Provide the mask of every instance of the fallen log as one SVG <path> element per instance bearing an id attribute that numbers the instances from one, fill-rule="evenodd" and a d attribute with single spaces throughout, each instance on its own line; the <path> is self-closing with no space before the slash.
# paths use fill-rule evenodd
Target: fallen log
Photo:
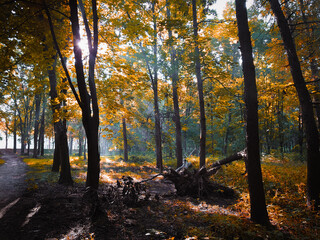
<path id="1" fill-rule="evenodd" d="M 223 159 L 215 162 L 211 165 L 207 172 L 208 176 L 214 175 L 221 167 L 223 165 L 225 165 L 237 160 L 246 159 L 247 155 L 247 152 L 246 147 L 245 149 Z"/>
<path id="2" fill-rule="evenodd" d="M 204 196 L 215 196 L 220 197 L 231 198 L 235 197 L 235 191 L 232 189 L 221 185 L 209 179 L 213 175 L 224 165 L 240 159 L 246 158 L 246 149 L 238 152 L 237 153 L 218 161 L 212 164 L 208 170 L 206 167 L 203 167 L 198 170 L 189 171 L 188 168 L 191 165 L 184 163 L 183 166 L 175 170 L 171 169 L 167 172 L 163 173 L 164 177 L 174 183 L 178 195 L 183 196 L 201 197 Z"/>
<path id="3" fill-rule="evenodd" d="M 223 159 L 215 162 L 210 166 L 212 168 L 223 165 L 230 163 L 237 160 L 245 159 L 247 156 L 247 152 L 246 148 L 244 149 L 243 150 L 236 153 Z"/>

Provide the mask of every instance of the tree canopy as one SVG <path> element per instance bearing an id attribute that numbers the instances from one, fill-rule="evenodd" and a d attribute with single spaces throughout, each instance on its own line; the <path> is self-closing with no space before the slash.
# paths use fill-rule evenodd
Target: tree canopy
<path id="1" fill-rule="evenodd" d="M 320 168 L 319 149 L 320 108 L 319 82 L 320 4 L 317 0 L 256 1 L 248 7 L 246 16 L 249 31 L 247 36 L 252 46 L 250 52 L 253 70 L 252 81 L 246 82 L 245 55 L 248 51 L 239 38 L 243 32 L 236 14 L 236 2 L 245 8 L 245 1 L 228 1 L 220 18 L 217 14 L 215 0 L 128 0 L 124 1 L 108 0 L 77 1 L 29 0 L 1 0 L 0 26 L 0 114 L 2 121 L 1 130 L 14 138 L 15 150 L 19 138 L 21 154 L 28 154 L 33 147 L 33 156 L 38 156 L 45 151 L 45 144 L 61 136 L 62 140 L 57 171 L 70 171 L 68 154 L 61 155 L 61 151 L 78 149 L 79 154 L 88 157 L 87 186 L 98 190 L 100 167 L 100 155 L 122 155 L 127 162 L 131 155 L 149 155 L 156 159 L 156 166 L 161 173 L 168 162 L 174 161 L 176 167 L 182 166 L 189 155 L 199 156 L 199 168 L 208 166 L 207 161 L 232 154 L 247 148 L 249 158 L 252 152 L 248 145 L 249 138 L 248 131 L 253 131 L 255 136 L 252 144 L 255 148 L 256 168 L 249 168 L 253 161 L 247 160 L 248 175 L 261 177 L 260 156 L 275 154 L 281 158 L 286 154 L 292 154 L 292 159 L 308 162 L 308 206 L 317 208 L 319 204 L 320 179 L 316 175 Z M 256 84 L 255 94 L 247 93 L 254 84 Z M 257 104 L 252 112 L 247 109 L 253 102 Z M 258 125 L 253 130 L 249 130 L 251 125 Z M 73 182 L 68 175 L 66 182 Z M 265 215 L 264 224 L 269 221 Z"/>

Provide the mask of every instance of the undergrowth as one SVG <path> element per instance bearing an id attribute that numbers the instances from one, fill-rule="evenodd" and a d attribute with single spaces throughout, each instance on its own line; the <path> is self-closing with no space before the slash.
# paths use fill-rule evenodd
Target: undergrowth
<path id="1" fill-rule="evenodd" d="M 159 203 L 147 206 L 142 206 L 135 208 L 138 216 L 149 219 L 147 223 L 143 221 L 146 226 L 139 226 L 139 228 L 148 228 L 147 234 L 160 234 L 157 239 L 320 239 L 320 215 L 306 208 L 306 165 L 302 163 L 291 161 L 287 157 L 282 160 L 272 156 L 264 156 L 262 163 L 262 168 L 268 213 L 271 222 L 275 228 L 269 229 L 255 224 L 250 221 L 250 203 L 244 161 L 238 161 L 222 167 L 217 174 L 213 176 L 213 180 L 219 183 L 232 188 L 239 193 L 240 198 L 232 204 L 227 204 L 211 202 L 204 199 L 197 199 L 177 197 L 163 198 Z M 124 176 L 131 176 L 127 186 L 141 180 L 158 173 L 154 166 L 154 159 L 144 156 L 130 157 L 129 162 L 124 162 L 122 157 L 101 157 L 101 182 L 114 184 Z M 51 172 L 52 159 L 25 159 L 25 162 L 33 169 L 28 173 L 30 182 L 37 180 L 56 182 L 59 174 Z M 74 180 L 81 183 L 85 181 L 87 162 L 78 157 L 70 157 L 70 163 Z M 191 156 L 187 159 L 197 168 L 198 157 Z M 166 161 L 170 166 L 174 166 L 174 161 Z M 148 227 L 149 222 L 154 225 Z M 132 192 L 126 192 L 129 196 Z"/>

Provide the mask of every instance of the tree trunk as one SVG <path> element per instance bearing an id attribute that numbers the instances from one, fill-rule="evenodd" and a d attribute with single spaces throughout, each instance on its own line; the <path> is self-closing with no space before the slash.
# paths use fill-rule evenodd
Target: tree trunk
<path id="1" fill-rule="evenodd" d="M 95 64 L 98 46 L 98 23 L 97 4 L 96 0 L 92 0 L 93 36 L 91 34 L 88 21 L 86 17 L 82 1 L 79 2 L 88 42 L 89 53 L 88 86 L 87 85 L 84 73 L 84 68 L 82 60 L 82 50 L 78 43 L 81 41 L 79 20 L 78 15 L 78 7 L 77 0 L 69 0 L 70 13 L 70 17 L 73 39 L 73 49 L 75 60 L 75 65 L 77 84 L 79 95 L 73 84 L 64 59 L 60 50 L 54 30 L 53 24 L 50 12 L 47 6 L 45 6 L 46 16 L 47 14 L 50 29 L 54 44 L 67 78 L 69 85 L 78 104 L 81 109 L 82 115 L 82 121 L 88 140 L 88 164 L 86 186 L 93 190 L 96 196 L 99 184 L 100 166 L 100 157 L 98 140 L 99 120 L 99 113 L 97 96 L 94 76 Z"/>
<path id="2" fill-rule="evenodd" d="M 5 121 L 5 128 L 6 126 L 5 131 L 5 149 L 8 149 L 8 143 L 9 133 L 10 129 L 8 123 L 9 125 L 7 118 Z"/>
<path id="3" fill-rule="evenodd" d="M 175 129 L 176 141 L 176 151 L 177 167 L 181 166 L 183 161 L 182 142 L 181 123 L 180 116 L 179 99 L 178 94 L 179 72 L 179 68 L 177 59 L 176 55 L 176 51 L 172 44 L 173 38 L 172 34 L 172 30 L 169 23 L 168 31 L 169 41 L 170 52 L 171 64 L 171 69 L 172 91 L 173 96 L 174 114 Z M 171 13 L 170 10 L 170 6 L 168 2 L 167 9 L 167 16 L 169 22 L 170 20 Z"/>
<path id="4" fill-rule="evenodd" d="M 87 143 L 87 139 L 88 138 L 84 137 L 83 152 L 84 161 L 85 160 L 87 160 L 87 147 L 86 149 Z"/>
<path id="5" fill-rule="evenodd" d="M 66 121 L 64 118 L 64 120 L 58 122 L 58 132 L 59 144 L 58 149 L 59 147 L 61 169 L 60 173 L 59 182 L 61 184 L 68 185 L 72 185 L 73 183 L 71 172 L 69 158 L 68 143 L 67 132 Z"/>
<path id="6" fill-rule="evenodd" d="M 124 161 L 127 162 L 128 162 L 128 150 L 127 137 L 127 133 L 126 122 L 125 118 L 122 118 L 122 122 L 123 138 L 123 143 L 124 157 Z"/>
<path id="7" fill-rule="evenodd" d="M 8 147 L 8 131 L 6 128 L 5 133 L 5 149 L 9 148 Z"/>
<path id="8" fill-rule="evenodd" d="M 152 2 L 153 22 L 153 61 L 154 59 L 153 66 L 153 72 L 154 76 L 152 78 L 151 76 L 152 83 L 152 87 L 154 95 L 154 103 L 155 125 L 155 131 L 156 153 L 156 165 L 160 172 L 162 172 L 163 168 L 162 149 L 162 143 L 161 128 L 160 113 L 159 109 L 158 90 L 158 60 L 157 53 L 158 49 L 157 42 L 157 24 L 155 12 L 155 8 L 156 2 L 154 1 Z"/>
<path id="9" fill-rule="evenodd" d="M 303 140 L 304 135 L 303 130 L 303 123 L 302 119 L 301 106 L 299 108 L 299 117 L 298 130 L 299 134 L 298 138 L 299 150 L 301 162 L 303 159 L 303 146 L 304 146 L 303 142 L 304 138 Z"/>
<path id="10" fill-rule="evenodd" d="M 65 108 L 64 112 L 63 117 L 58 123 L 59 123 L 59 138 L 60 138 L 59 142 L 60 146 L 59 147 L 60 151 L 61 167 L 59 182 L 61 184 L 68 185 L 72 185 L 73 183 L 70 166 L 69 151 L 68 145 L 67 128 L 67 123 L 66 118 L 65 116 L 67 112 L 66 108 Z M 60 91 L 65 95 L 67 94 L 67 90 L 68 89 L 64 88 Z M 66 102 L 65 98 L 62 103 L 63 107 L 66 107 Z M 64 77 L 62 80 L 63 85 L 65 86 L 66 79 Z"/>
<path id="11" fill-rule="evenodd" d="M 244 77 L 244 90 L 246 109 L 246 133 L 247 155 L 247 160 L 246 165 L 248 176 L 248 182 L 251 207 L 251 219 L 255 222 L 264 225 L 270 225 L 265 200 L 265 196 L 262 177 L 260 161 L 259 138 L 258 115 L 258 109 L 257 92 L 255 74 L 255 68 L 253 63 L 251 39 L 249 30 L 246 5 L 246 1 L 242 0 L 236 0 L 236 14 L 238 29 L 238 33 L 242 58 L 242 65 Z"/>
<path id="12" fill-rule="evenodd" d="M 305 5 L 303 0 L 299 0 L 299 4 L 303 22 L 304 22 L 305 26 L 305 33 L 308 40 L 307 45 L 307 49 L 308 57 L 310 62 L 311 76 L 313 81 L 315 81 L 319 78 L 319 74 L 318 65 L 317 63 L 314 55 L 316 51 L 315 46 L 312 44 L 317 42 L 316 38 L 315 31 L 313 24 L 309 23 L 307 15 L 305 13 Z M 313 103 L 314 102 L 316 102 L 315 109 L 315 113 L 316 121 L 318 125 L 318 132 L 320 128 L 320 104 L 317 104 L 320 102 L 320 98 L 317 93 L 312 96 Z M 320 90 L 319 82 L 314 82 L 313 86 L 314 86 L 316 91 L 319 92 Z"/>
<path id="13" fill-rule="evenodd" d="M 58 172 L 60 167 L 61 167 L 59 183 L 67 185 L 71 185 L 73 182 L 71 175 L 69 157 L 69 153 L 67 135 L 66 122 L 65 118 L 59 120 L 59 115 L 61 115 L 61 104 L 58 99 L 57 84 L 55 69 L 55 62 L 52 69 L 48 71 L 49 75 L 50 89 L 51 104 L 52 108 L 54 124 L 55 140 L 54 158 L 53 161 L 52 171 Z"/>
<path id="14" fill-rule="evenodd" d="M 79 128 L 79 150 L 78 155 L 79 157 L 83 155 L 83 130 L 81 126 Z"/>
<path id="15" fill-rule="evenodd" d="M 27 156 L 30 156 L 30 152 L 31 138 L 30 134 L 31 132 L 33 116 L 33 112 L 35 107 L 35 101 L 33 101 L 32 107 L 31 107 L 27 123 L 26 135 L 27 137 L 26 136 L 27 142 Z"/>
<path id="16" fill-rule="evenodd" d="M 46 94 L 43 94 L 43 99 L 42 112 L 40 125 L 39 138 L 39 146 L 38 155 L 43 156 L 44 156 L 44 144 L 45 126 L 45 112 L 47 101 Z"/>
<path id="17" fill-rule="evenodd" d="M 75 66 L 77 78 L 77 82 L 80 95 L 80 99 L 75 91 L 73 91 L 82 110 L 82 122 L 86 132 L 88 147 L 88 164 L 86 185 L 91 188 L 97 190 L 99 185 L 100 165 L 100 158 L 98 138 L 99 122 L 99 113 L 96 89 L 94 79 L 94 75 L 95 63 L 98 46 L 98 21 L 96 1 L 92 0 L 93 26 L 93 43 L 90 28 L 83 11 L 82 15 L 87 35 L 89 51 L 89 75 L 88 79 L 90 94 L 89 93 L 85 79 L 82 58 L 82 51 L 78 43 L 81 39 L 80 34 L 80 29 L 78 15 L 78 8 L 76 0 L 69 0 L 69 4 L 71 13 L 71 19 L 73 38 L 73 42 L 75 61 Z M 73 86 L 70 77 L 68 80 L 70 85 Z M 82 5 L 82 0 L 78 2 Z M 79 7 L 83 9 L 83 6 Z"/>
<path id="18" fill-rule="evenodd" d="M 55 70 L 56 62 L 53 65 L 51 70 L 48 70 L 49 81 L 50 85 L 50 89 L 51 107 L 53 116 L 54 128 L 54 140 L 55 138 L 54 145 L 55 143 L 53 159 L 52 171 L 55 172 L 59 172 L 61 163 L 60 152 L 60 145 L 59 141 L 60 141 L 59 135 L 58 122 L 59 121 L 57 118 L 58 111 L 60 107 L 60 103 L 56 103 L 58 97 L 57 88 L 57 83 Z"/>
<path id="19" fill-rule="evenodd" d="M 16 117 L 17 118 L 16 114 L 16 110 L 14 110 L 14 124 L 13 139 L 13 152 L 16 153 L 17 153 L 17 121 Z"/>
<path id="20" fill-rule="evenodd" d="M 269 0 L 273 12 L 276 17 L 287 55 L 295 88 L 297 92 L 302 112 L 302 120 L 305 128 L 307 148 L 307 202 L 308 206 L 314 206 L 317 210 L 320 203 L 319 199 L 320 187 L 320 174 L 319 176 L 320 169 L 319 134 L 318 129 L 315 121 L 313 107 L 310 95 L 307 88 L 301 69 L 300 62 L 297 55 L 296 48 L 288 23 L 280 6 L 278 0 Z"/>
<path id="21" fill-rule="evenodd" d="M 73 135 L 70 135 L 69 140 L 69 146 L 70 150 L 69 148 L 69 153 L 72 157 L 73 151 Z"/>
<path id="22" fill-rule="evenodd" d="M 33 154 L 33 158 L 36 158 L 38 153 L 38 137 L 39 129 L 40 113 L 41 95 L 37 94 L 35 96 L 35 103 L 36 107 L 35 112 L 34 132 L 34 145 Z"/>
<path id="23" fill-rule="evenodd" d="M 206 123 L 205 108 L 204 103 L 203 84 L 203 80 L 201 74 L 200 52 L 199 48 L 198 31 L 197 10 L 196 0 L 192 0 L 193 23 L 194 43 L 195 43 L 194 56 L 195 71 L 197 80 L 198 96 L 199 100 L 200 116 L 200 168 L 206 165 L 206 161 Z"/>
<path id="24" fill-rule="evenodd" d="M 23 155 L 25 154 L 25 128 L 26 128 L 25 126 L 25 122 L 23 122 L 20 111 L 18 111 L 19 121 L 20 119 L 19 125 L 21 136 L 21 141 L 20 154 Z"/>
<path id="25" fill-rule="evenodd" d="M 281 99 L 278 99 L 277 109 L 278 127 L 278 132 L 279 144 L 281 156 L 281 159 L 283 159 L 284 147 L 284 139 L 283 122 L 283 93 L 280 91 L 278 91 L 278 97 Z"/>

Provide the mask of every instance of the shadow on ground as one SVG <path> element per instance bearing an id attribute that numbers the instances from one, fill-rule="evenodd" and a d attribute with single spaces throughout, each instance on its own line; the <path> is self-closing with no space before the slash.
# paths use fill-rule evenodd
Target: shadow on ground
<path id="1" fill-rule="evenodd" d="M 169 211 L 168 203 L 176 198 L 173 191 L 172 186 L 166 189 L 167 183 L 161 183 L 162 180 L 147 184 L 150 191 L 147 195 L 140 196 L 140 200 L 133 206 L 126 206 L 123 202 L 121 189 L 115 190 L 116 186 L 104 185 L 101 186 L 99 192 L 100 205 L 99 214 L 92 212 L 92 205 L 83 197 L 86 190 L 84 186 L 77 184 L 72 187 L 67 187 L 56 184 L 39 183 L 37 188 L 26 192 L 20 197 L 11 202 L 7 207 L 2 209 L 4 211 L 0 219 L 0 239 L 5 240 L 13 240 L 26 239 L 30 240 L 43 239 L 137 239 L 166 239 L 170 237 L 175 237 L 175 239 L 184 239 L 184 229 L 176 221 L 174 215 L 167 219 L 164 208 Z M 190 211 L 186 214 L 193 214 L 193 210 L 183 210 Z M 210 202 L 215 202 L 212 198 Z M 228 204 L 219 202 L 218 204 Z M 157 193 L 156 189 L 160 189 Z"/>

